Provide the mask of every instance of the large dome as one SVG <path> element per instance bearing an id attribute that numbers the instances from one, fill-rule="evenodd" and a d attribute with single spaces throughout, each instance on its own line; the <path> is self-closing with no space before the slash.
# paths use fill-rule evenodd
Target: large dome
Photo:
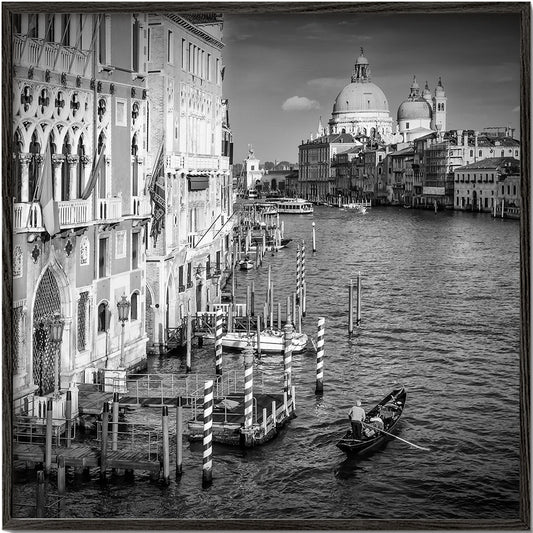
<path id="1" fill-rule="evenodd" d="M 333 114 L 349 112 L 370 111 L 383 111 L 388 112 L 389 109 L 387 100 L 382 90 L 375 84 L 370 81 L 365 83 L 351 83 L 344 88 L 339 94 L 336 99 L 333 108 Z"/>
<path id="2" fill-rule="evenodd" d="M 431 119 L 431 115 L 432 111 L 430 106 L 428 102 L 423 99 L 416 100 L 406 100 L 399 106 L 397 114 L 397 121 L 404 120 Z"/>

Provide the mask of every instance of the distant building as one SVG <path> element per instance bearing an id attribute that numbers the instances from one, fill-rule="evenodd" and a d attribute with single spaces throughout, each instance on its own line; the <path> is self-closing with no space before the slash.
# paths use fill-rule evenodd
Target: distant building
<path id="1" fill-rule="evenodd" d="M 392 133 L 393 120 L 390 115 L 387 98 L 381 88 L 371 81 L 370 65 L 367 59 L 363 54 L 363 49 L 361 49 L 361 55 L 357 58 L 351 78 L 351 82 L 342 89 L 335 100 L 331 117 L 328 123 L 330 133 L 344 133 L 373 137 L 388 138 Z"/>
<path id="2" fill-rule="evenodd" d="M 399 106 L 397 114 L 397 121 L 398 131 L 403 137 L 403 142 L 409 142 L 434 131 L 446 131 L 446 126 L 447 101 L 440 77 L 434 95 L 432 98 L 427 81 L 424 89 L 421 94 L 420 89 L 415 77 L 414 77 L 408 98 Z"/>
<path id="3" fill-rule="evenodd" d="M 239 192 L 244 192 L 256 189 L 256 185 L 261 183 L 262 176 L 264 175 L 264 170 L 260 168 L 260 160 L 255 156 L 253 148 L 250 146 L 248 156 L 244 161 L 241 179 L 239 186 L 242 190 Z"/>
<path id="4" fill-rule="evenodd" d="M 520 170 L 520 160 L 510 157 L 498 157 L 485 159 L 454 169 L 454 192 L 455 196 L 454 209 L 459 210 L 468 210 L 494 212 L 494 207 L 499 208 L 503 199 L 505 208 L 513 207 L 520 208 L 520 188 L 519 184 Z"/>
<path id="5" fill-rule="evenodd" d="M 361 141 L 356 140 L 353 135 L 345 133 L 336 133 L 322 136 L 302 142 L 299 148 L 299 189 L 298 193 L 302 198 L 314 201 L 323 201 L 328 198 L 336 196 L 335 173 L 332 166 L 333 160 L 337 153 L 362 145 Z"/>

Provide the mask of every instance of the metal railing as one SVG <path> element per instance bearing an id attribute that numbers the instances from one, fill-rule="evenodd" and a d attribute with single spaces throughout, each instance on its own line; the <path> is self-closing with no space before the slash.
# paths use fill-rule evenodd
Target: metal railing
<path id="1" fill-rule="evenodd" d="M 149 461 L 156 461 L 159 459 L 162 442 L 160 429 L 148 429 L 146 425 L 138 424 L 134 423 L 118 422 L 118 427 L 115 433 L 117 443 L 116 448 L 122 452 L 129 451 L 142 455 L 143 458 Z M 114 422 L 108 420 L 108 429 L 107 450 L 112 452 L 114 447 L 113 428 Z M 101 447 L 102 429 L 102 421 L 97 422 L 97 441 Z"/>

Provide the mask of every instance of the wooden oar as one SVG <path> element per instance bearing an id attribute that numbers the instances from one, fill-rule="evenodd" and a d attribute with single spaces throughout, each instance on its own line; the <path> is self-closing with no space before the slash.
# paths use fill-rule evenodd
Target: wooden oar
<path id="1" fill-rule="evenodd" d="M 399 440 L 405 443 L 418 449 L 420 449 L 426 451 L 430 451 L 428 448 L 422 447 L 399 437 L 395 435 L 377 427 L 371 425 L 364 422 L 362 422 L 362 424 L 375 430 L 381 431 L 383 433 Z"/>

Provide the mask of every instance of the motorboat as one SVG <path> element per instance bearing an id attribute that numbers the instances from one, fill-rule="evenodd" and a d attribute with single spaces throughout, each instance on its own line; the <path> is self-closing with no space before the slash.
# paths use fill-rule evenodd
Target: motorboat
<path id="1" fill-rule="evenodd" d="M 284 349 L 284 331 L 276 328 L 268 328 L 260 331 L 260 348 L 261 352 L 270 353 L 282 353 Z M 257 350 L 257 333 L 249 332 L 228 332 L 222 338 L 222 346 L 231 349 L 242 350 L 251 345 L 254 350 Z M 307 334 L 294 332 L 292 340 L 292 350 L 294 354 L 300 352 L 305 349 L 308 339 Z"/>

